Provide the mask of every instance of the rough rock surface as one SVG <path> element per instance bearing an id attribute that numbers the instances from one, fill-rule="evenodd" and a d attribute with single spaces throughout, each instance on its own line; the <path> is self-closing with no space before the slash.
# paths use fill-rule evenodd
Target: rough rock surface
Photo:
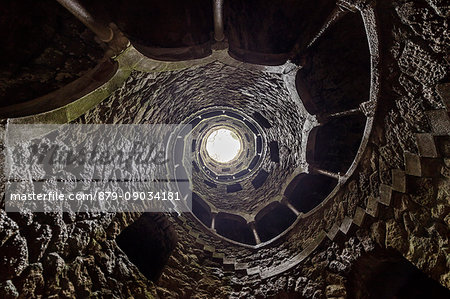
<path id="1" fill-rule="evenodd" d="M 254 251 L 222 241 L 196 227 L 195 221 L 179 222 L 176 217 L 172 217 L 179 241 L 160 279 L 156 284 L 143 276 L 116 244 L 115 238 L 140 215 L 125 214 L 86 214 L 68 215 L 13 213 L 0 212 L 0 253 L 1 258 L 0 298 L 30 298 L 58 296 L 63 297 L 101 297 L 222 298 L 233 297 L 262 298 L 267 296 L 319 298 L 344 296 L 350 292 L 347 282 L 348 276 L 358 259 L 375 248 L 396 250 L 416 267 L 441 284 L 450 289 L 448 237 L 450 226 L 449 157 L 440 157 L 441 169 L 432 177 L 425 178 L 408 176 L 407 193 L 392 191 L 392 203 L 388 206 L 379 204 L 375 219 L 370 218 L 362 227 L 345 235 L 339 233 L 334 241 L 325 241 L 297 265 L 267 278 L 230 271 L 203 249 L 192 232 L 200 234 L 205 243 L 214 245 L 219 253 L 246 263 L 251 267 L 260 266 L 264 269 L 275 269 L 303 250 L 310 241 L 322 230 L 330 230 L 335 223 L 341 224 L 345 216 L 353 216 L 357 206 L 367 208 L 371 198 L 380 198 L 379 188 L 381 184 L 392 184 L 392 169 L 404 170 L 404 152 L 419 153 L 419 148 L 412 138 L 418 133 L 430 131 L 429 120 L 423 116 L 426 110 L 445 108 L 445 100 L 436 93 L 436 85 L 448 81 L 448 64 L 444 53 L 447 42 L 438 32 L 445 32 L 447 23 L 441 20 L 448 15 L 448 6 L 445 1 L 376 1 L 383 45 L 382 90 L 373 133 L 357 173 L 327 205 L 295 228 L 278 245 Z M 98 116 L 110 122 L 132 122 L 131 114 L 134 120 L 152 121 L 153 117 L 163 117 L 158 113 L 161 109 L 167 112 L 167 107 L 133 108 L 136 103 L 127 103 L 118 92 L 116 101 L 106 101 L 100 106 Z M 161 91 L 151 84 L 156 78 L 149 77 L 150 96 Z M 131 117 L 121 117 L 114 113 L 126 109 Z M 275 118 L 283 116 L 272 112 L 266 115 Z M 445 149 L 445 141 L 438 141 L 437 146 Z M 132 91 L 139 97 L 140 87 Z M 93 122 L 101 119 L 85 117 Z M 138 114 L 139 108 L 148 114 Z M 36 234 L 43 235 L 35 240 Z"/>

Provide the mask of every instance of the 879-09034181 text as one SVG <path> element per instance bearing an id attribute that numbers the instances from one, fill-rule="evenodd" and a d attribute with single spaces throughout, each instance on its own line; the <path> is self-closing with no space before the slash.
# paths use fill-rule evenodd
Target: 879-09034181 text
<path id="1" fill-rule="evenodd" d="M 98 192 L 98 199 L 101 200 L 154 200 L 159 201 L 159 200 L 163 201 L 170 200 L 168 201 L 176 200 L 176 201 L 180 200 L 179 192 L 164 191 L 152 192 L 144 192 L 135 191 L 131 192 L 125 192 L 122 194 L 115 192 Z"/>
<path id="2" fill-rule="evenodd" d="M 179 192 L 165 191 L 152 192 L 136 191 L 128 191 L 120 193 L 119 192 L 101 191 L 97 191 L 93 193 L 76 192 L 78 193 L 62 193 L 58 192 L 40 193 L 14 193 L 10 194 L 10 199 L 14 201 L 62 201 L 66 200 L 71 201 L 77 200 L 78 201 L 109 201 L 124 200 L 128 201 L 132 200 L 137 201 L 137 200 L 160 201 L 180 201 L 180 196 Z"/>

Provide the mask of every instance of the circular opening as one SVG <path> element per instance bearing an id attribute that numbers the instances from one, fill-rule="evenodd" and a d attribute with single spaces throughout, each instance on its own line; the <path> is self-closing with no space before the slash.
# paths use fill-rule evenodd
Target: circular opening
<path id="1" fill-rule="evenodd" d="M 226 163 L 231 161 L 237 157 L 241 151 L 242 145 L 241 141 L 236 133 L 228 129 L 222 128 L 215 130 L 211 132 L 207 139 L 206 144 L 206 151 L 211 159 L 217 162 L 222 163 Z"/>

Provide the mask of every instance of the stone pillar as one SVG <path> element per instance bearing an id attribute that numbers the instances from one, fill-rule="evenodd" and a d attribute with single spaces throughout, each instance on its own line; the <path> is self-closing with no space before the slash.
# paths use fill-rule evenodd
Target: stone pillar
<path id="1" fill-rule="evenodd" d="M 109 26 L 98 21 L 76 0 L 56 0 L 69 11 L 79 20 L 84 24 L 92 31 L 93 31 L 102 42 L 108 43 L 109 49 L 105 54 L 106 57 L 114 56 L 120 53 L 127 48 L 130 44 L 129 40 L 123 34 L 117 27 L 114 23 L 110 23 Z"/>
<path id="2" fill-rule="evenodd" d="M 253 233 L 256 243 L 256 244 L 260 244 L 261 242 L 260 238 L 256 230 L 255 222 L 251 222 L 250 224 L 249 222 L 249 225 Z"/>
<path id="3" fill-rule="evenodd" d="M 215 226 L 217 213 L 211 213 L 211 229 L 215 231 Z"/>
<path id="4" fill-rule="evenodd" d="M 214 36 L 215 40 L 219 42 L 224 40 L 224 30 L 223 9 L 223 0 L 213 0 L 213 6 L 214 26 Z"/>
<path id="5" fill-rule="evenodd" d="M 297 217 L 300 216 L 301 213 L 288 201 L 286 201 L 288 200 L 284 201 L 284 203 Z"/>
<path id="6" fill-rule="evenodd" d="M 79 20 L 98 36 L 101 41 L 108 43 L 113 39 L 114 35 L 113 31 L 110 27 L 95 20 L 91 14 L 76 0 L 56 0 L 69 11 Z"/>

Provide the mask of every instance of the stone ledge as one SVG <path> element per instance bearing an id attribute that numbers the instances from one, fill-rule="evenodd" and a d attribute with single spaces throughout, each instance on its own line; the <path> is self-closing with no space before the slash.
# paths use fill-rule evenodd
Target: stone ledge
<path id="1" fill-rule="evenodd" d="M 447 110 L 441 109 L 439 110 L 433 110 L 427 111 L 425 112 L 427 116 L 431 126 L 433 135 L 441 136 L 450 135 L 450 121 Z"/>
<path id="2" fill-rule="evenodd" d="M 373 197 L 369 197 L 366 209 L 366 213 L 371 216 L 375 218 L 378 217 L 379 209 L 378 202 L 377 198 Z"/>
<path id="3" fill-rule="evenodd" d="M 360 207 L 357 207 L 355 214 L 353 218 L 353 223 L 357 225 L 359 227 L 363 226 L 364 223 L 366 218 L 366 214 L 365 210 Z"/>
<path id="4" fill-rule="evenodd" d="M 399 191 L 397 192 L 405 193 L 406 191 L 406 178 L 405 171 L 398 169 L 393 169 L 392 172 L 392 190 Z"/>
<path id="5" fill-rule="evenodd" d="M 340 228 L 341 231 L 345 234 L 347 234 L 350 230 L 352 226 L 353 222 L 352 218 L 346 216 L 342 222 Z"/>
<path id="6" fill-rule="evenodd" d="M 385 205 L 386 206 L 390 206 L 392 197 L 392 190 L 391 186 L 383 184 L 381 184 L 379 189 L 380 193 L 380 197 L 379 202 Z"/>
<path id="7" fill-rule="evenodd" d="M 247 270 L 247 274 L 248 276 L 255 275 L 260 275 L 260 268 L 258 267 L 254 267 L 252 268 L 248 268 Z"/>
<path id="8" fill-rule="evenodd" d="M 203 248 L 203 250 L 207 252 L 212 254 L 213 253 L 215 252 L 215 248 L 213 246 L 209 245 L 205 245 Z"/>
<path id="9" fill-rule="evenodd" d="M 339 225 L 335 223 L 327 233 L 327 237 L 331 240 L 335 240 L 340 230 L 339 229 Z"/>
<path id="10" fill-rule="evenodd" d="M 417 133 L 416 136 L 416 141 L 419 151 L 419 155 L 422 157 L 428 157 L 433 158 L 438 157 L 438 155 L 435 143 L 434 138 L 431 134 L 427 133 Z"/>
<path id="11" fill-rule="evenodd" d="M 405 168 L 405 173 L 409 175 L 417 176 L 421 176 L 421 172 L 420 157 L 417 155 L 406 151 L 404 152 Z"/>
<path id="12" fill-rule="evenodd" d="M 447 112 L 450 112 L 450 83 L 443 83 L 445 84 L 441 84 L 437 85 L 436 90 L 438 94 L 441 98 L 446 106 Z"/>
<path id="13" fill-rule="evenodd" d="M 219 262 L 223 263 L 224 257 L 225 259 L 224 253 L 216 252 L 214 252 L 212 256 L 212 257 L 215 261 L 219 261 Z"/>

